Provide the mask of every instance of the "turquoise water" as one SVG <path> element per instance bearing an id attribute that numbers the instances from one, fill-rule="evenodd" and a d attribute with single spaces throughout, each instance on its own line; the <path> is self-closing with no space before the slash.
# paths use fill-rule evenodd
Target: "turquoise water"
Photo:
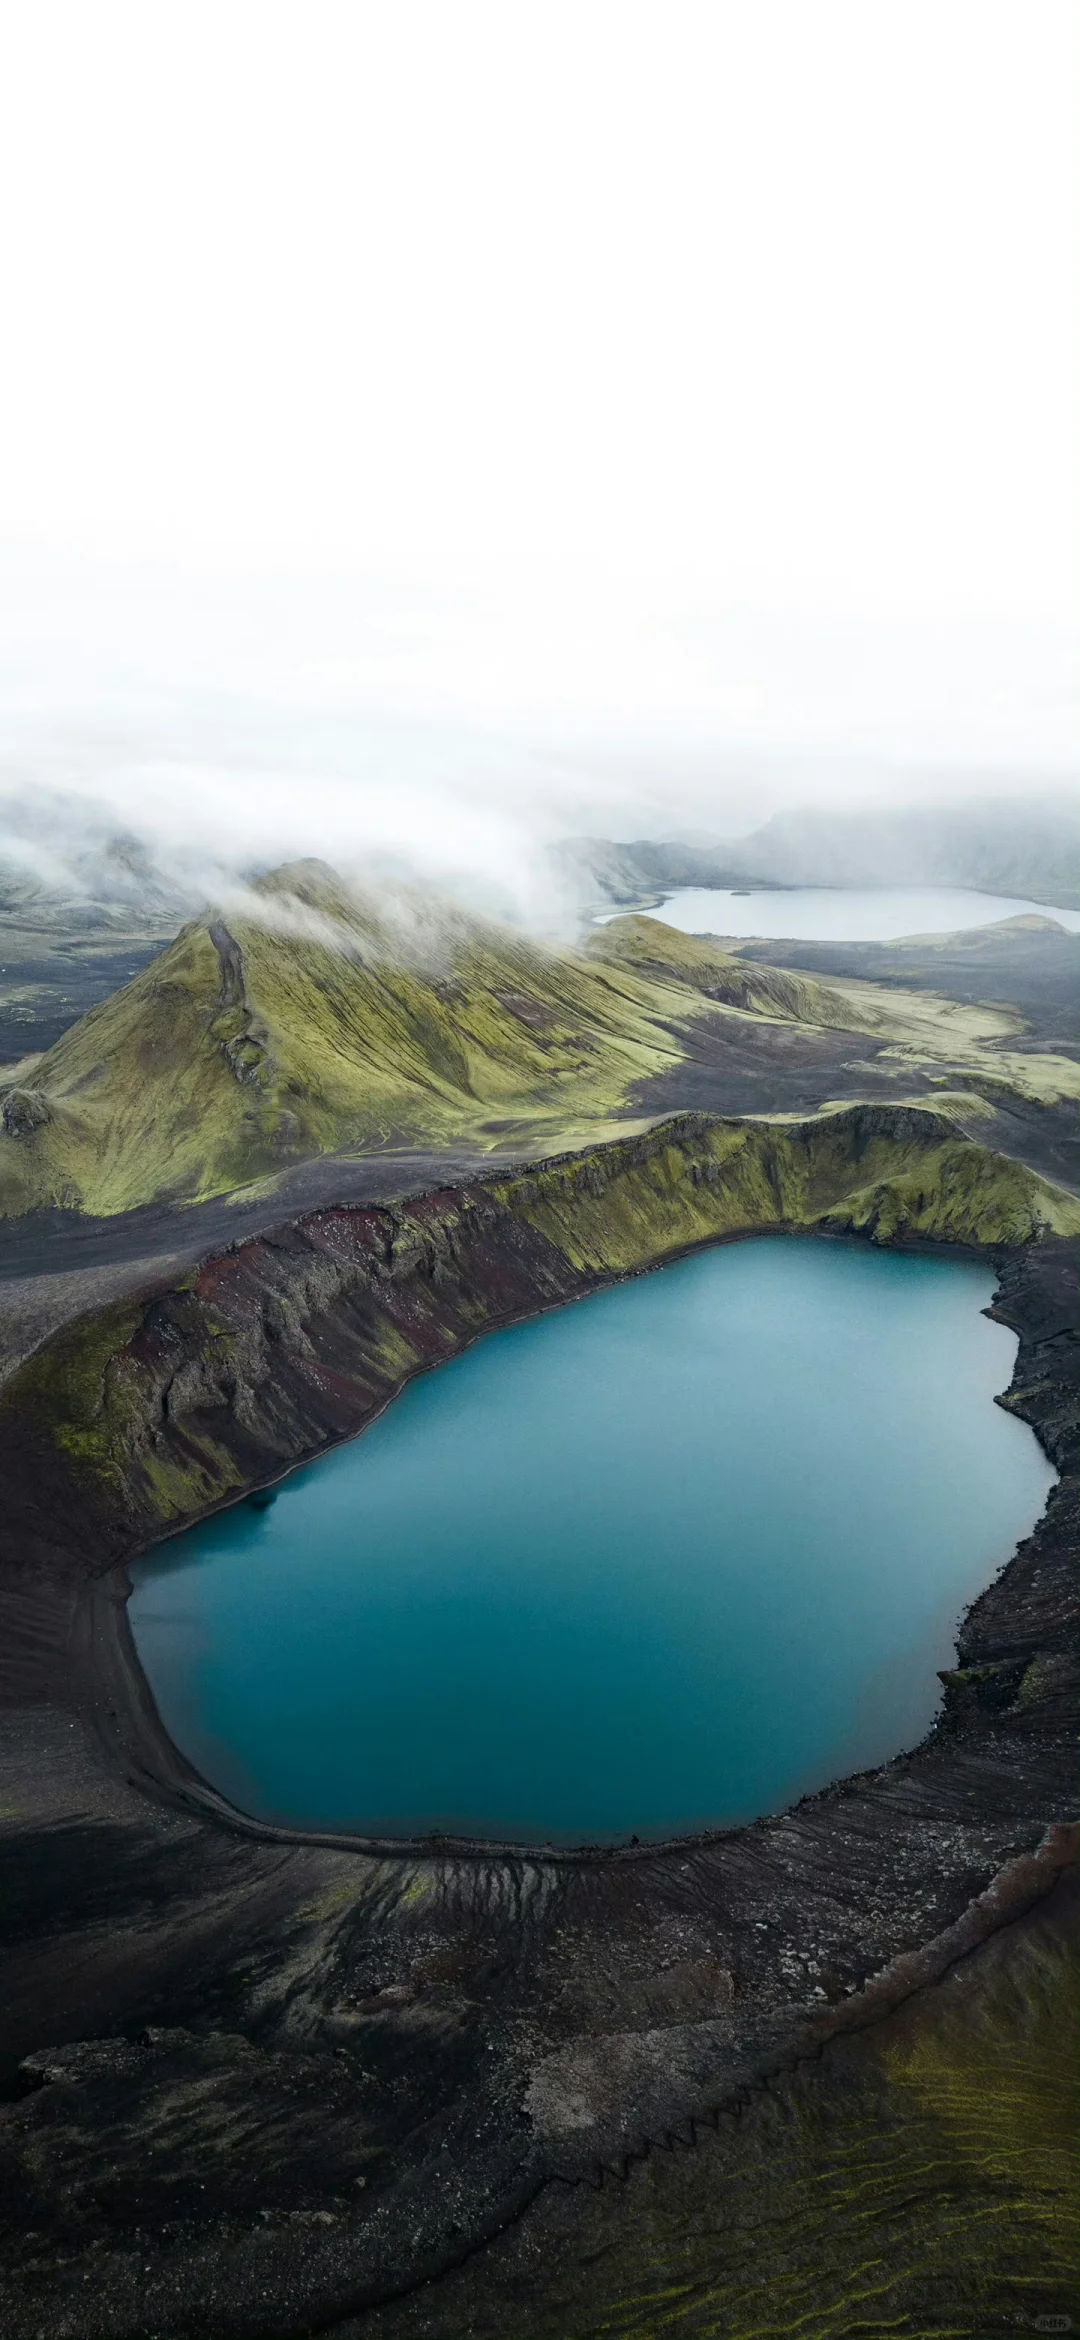
<path id="1" fill-rule="evenodd" d="M 892 940 L 907 936 L 956 932 L 985 926 L 1023 915 L 1053 920 L 1070 931 L 1080 930 L 1080 912 L 1054 908 L 1027 900 L 953 888 L 820 888 L 763 889 L 746 894 L 717 889 L 687 888 L 670 893 L 652 915 L 685 932 L 725 936 L 828 940 Z M 597 923 L 606 923 L 624 911 L 606 912 Z"/>
<path id="2" fill-rule="evenodd" d="M 139 1653 L 168 1729 L 196 1767 L 244 1809 L 291 1823 L 409 1836 L 435 1828 L 524 1841 L 584 1842 L 694 1830 L 776 1810 L 802 1793 L 914 1743 L 933 1718 L 957 1612 L 990 1578 L 1040 1511 L 1053 1476 L 1029 1430 L 990 1402 L 1010 1376 L 1015 1337 L 981 1316 L 993 1279 L 981 1266 L 784 1237 L 721 1247 L 482 1342 L 414 1384 L 362 1438 L 292 1477 L 264 1510 L 244 1502 L 137 1565 L 130 1611 Z"/>

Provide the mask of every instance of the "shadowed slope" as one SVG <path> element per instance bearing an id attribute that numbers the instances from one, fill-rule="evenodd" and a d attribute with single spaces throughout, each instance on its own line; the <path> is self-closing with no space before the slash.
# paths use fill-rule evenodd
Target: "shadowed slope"
<path id="1" fill-rule="evenodd" d="M 1076 2064 L 1076 1893 L 1061 1888 L 1052 1902 L 998 1937 L 883 2024 L 832 2044 L 820 2060 L 776 2077 L 734 2109 L 630 2166 L 622 2183 L 547 2188 L 510 2231 L 441 2282 L 342 2327 L 342 2339 L 459 2340 L 461 2333 L 511 2334 L 523 2340 L 798 2340 L 943 2339 L 1033 2326 L 1036 2316 L 1075 2313 L 1077 2299 Z"/>

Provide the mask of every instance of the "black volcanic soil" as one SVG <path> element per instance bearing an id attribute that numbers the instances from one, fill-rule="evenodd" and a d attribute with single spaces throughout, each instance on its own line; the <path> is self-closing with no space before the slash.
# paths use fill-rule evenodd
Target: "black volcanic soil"
<path id="1" fill-rule="evenodd" d="M 679 1038 L 689 1049 L 688 1059 L 675 1070 L 640 1083 L 632 1095 L 632 1109 L 648 1115 L 687 1110 L 739 1115 L 775 1113 L 777 1095 L 784 1097 L 784 1111 L 814 1112 L 826 1101 L 857 1100 L 895 1102 L 898 1096 L 935 1102 L 942 1080 L 908 1062 L 890 1059 L 886 1045 L 852 1033 L 810 1033 L 797 1026 L 763 1027 L 759 1030 L 735 1026 L 730 1030 L 684 1027 Z M 990 1084 L 958 1073 L 948 1079 L 951 1096 L 969 1088 L 976 1098 L 970 1128 L 982 1143 L 1021 1162 L 1056 1183 L 1080 1192 L 1080 1130 L 1075 1105 L 1042 1105 L 1003 1090 L 996 1093 L 995 1109 L 988 1115 L 982 1108 Z M 1030 1045 L 1018 1035 L 1016 1049 Z M 955 1115 L 963 1110 L 956 1102 L 949 1107 Z"/>
<path id="2" fill-rule="evenodd" d="M 70 1507 L 63 1481 L 41 1482 L 30 1423 L 5 1453 L 8 1549 L 0 1585 L 0 1751 L 8 1881 L 0 1995 L 0 2256 L 7 2271 L 4 2340 L 48 2331 L 80 2340 L 325 2331 L 402 2298 L 389 2332 L 509 2333 L 506 2255 L 473 2260 L 468 2297 L 439 2285 L 493 2237 L 536 2217 L 560 2252 L 561 2340 L 595 2299 L 595 2258 L 614 2245 L 590 2216 L 588 2183 L 662 2142 L 719 2121 L 728 2158 L 714 2182 L 737 2192 L 749 2169 L 730 2121 L 768 2085 L 795 2120 L 798 2072 L 824 2055 L 854 2056 L 852 2087 L 877 2087 L 857 2042 L 933 1993 L 1004 1933 L 1058 1940 L 1057 1881 L 1076 1850 L 1065 1823 L 1075 1807 L 1075 1558 L 1080 1450 L 1076 1260 L 1056 1241 L 1003 1257 L 997 1313 L 1021 1334 L 1012 1397 L 1063 1475 L 1037 1531 L 965 1621 L 942 1722 L 920 1749 L 748 1829 L 609 1855 L 550 1857 L 430 1844 L 396 1852 L 257 1827 L 205 1795 L 159 1731 L 126 1633 L 112 1513 Z M 298 1379 L 285 1341 L 270 1342 L 271 1381 L 231 1402 L 248 1484 L 303 1438 L 312 1452 L 358 1419 L 352 1321 L 319 1247 L 296 1221 L 206 1271 L 302 1294 L 315 1372 Z M 432 1282 L 421 1257 L 405 1271 L 399 1303 L 415 1325 L 420 1298 L 446 1323 L 483 1288 L 496 1322 L 558 1296 L 544 1252 L 523 1236 L 508 1251 L 481 1213 L 468 1253 L 458 1227 Z M 891 2329 L 965 2331 L 978 2282 L 968 2263 L 939 2279 L 935 2317 Z M 1019 2243 L 1016 2278 L 1048 2313 L 1062 2305 L 1060 2271 L 1033 2268 Z M 182 1320 L 182 1300 L 151 1304 L 145 1337 L 164 1357 Z M 526 2222 L 517 2281 L 544 2284 Z M 1007 2269 L 988 2305 L 998 2313 L 1012 2300 Z M 974 2178 L 960 2210 L 985 2214 Z M 335 1242 L 348 1250 L 348 1214 L 338 1214 Z M 882 2096 L 875 2133 L 897 2119 Z"/>
<path id="3" fill-rule="evenodd" d="M 963 1003 L 1009 1008 L 1023 1018 L 1028 1028 L 1009 1043 L 1019 1053 L 1048 1052 L 1080 1060 L 1080 935 L 1042 928 L 1007 925 L 919 943 L 817 943 L 776 940 L 729 941 L 727 947 L 742 957 L 815 976 L 872 982 L 905 990 L 928 990 Z M 679 1038 L 689 1049 L 688 1063 L 639 1085 L 633 1102 L 643 1114 L 688 1110 L 744 1115 L 784 1111 L 811 1112 L 830 1099 L 895 1100 L 899 1095 L 932 1099 L 942 1082 L 929 1071 L 890 1057 L 887 1045 L 855 1033 L 811 1032 L 797 1026 L 748 1028 L 725 1024 L 681 1027 Z M 997 1108 L 989 1119 L 981 1111 L 972 1126 L 981 1142 L 1080 1192 L 1080 1120 L 1073 1104 L 1041 1105 L 959 1073 L 948 1078 L 951 1093 L 970 1088 Z"/>
<path id="4" fill-rule="evenodd" d="M 812 974 L 823 980 L 838 977 L 934 991 L 966 1003 L 1002 1005 L 1014 1009 L 1028 1021 L 1040 1046 L 1075 1049 L 1080 1041 L 1077 1006 L 1080 1001 L 1080 935 L 1047 925 L 1008 923 L 924 940 L 889 942 L 738 941 L 731 946 L 740 956 Z"/>
<path id="5" fill-rule="evenodd" d="M 166 946 L 168 935 L 113 937 L 109 933 L 84 935 L 21 928 L 6 918 L 0 920 L 0 1063 L 9 1063 L 31 1053 L 41 1053 L 53 1046 L 74 1022 L 136 976 Z"/>
<path id="6" fill-rule="evenodd" d="M 223 1248 L 281 1224 L 283 1214 L 341 1203 L 348 1206 L 392 1202 L 424 1189 L 437 1179 L 453 1185 L 498 1166 L 515 1167 L 519 1156 L 399 1151 L 360 1158 L 334 1155 L 298 1165 L 281 1179 L 272 1195 L 246 1200 L 242 1194 L 191 1205 L 156 1204 L 103 1218 L 56 1209 L 0 1222 L 0 1381 L 57 1327 L 124 1294 L 174 1276 Z"/>
<path id="7" fill-rule="evenodd" d="M 741 956 L 827 979 L 834 977 L 939 993 L 963 1003 L 1005 1007 L 1021 1015 L 1029 1029 L 1009 1043 L 1018 1053 L 1048 1052 L 1080 1060 L 1080 935 L 1033 924 L 1007 923 L 950 937 L 898 943 L 820 943 L 769 940 L 731 945 Z M 1080 1120 L 1072 1104 L 1043 1105 L 960 1078 L 949 1084 L 954 1088 L 975 1087 L 998 1107 L 992 1119 L 979 1118 L 980 1141 L 1025 1163 L 1052 1180 L 1080 1192 Z M 834 1092 L 839 1096 L 853 1093 L 847 1085 Z M 932 1082 L 916 1083 L 932 1094 Z M 867 1083 L 867 1096 L 877 1092 Z"/>
<path id="8" fill-rule="evenodd" d="M 894 1101 L 898 1094 L 933 1093 L 930 1084 L 908 1065 L 901 1071 L 884 1056 L 888 1043 L 851 1031 L 818 1031 L 796 1024 L 744 1024 L 734 1018 L 680 1025 L 677 1037 L 688 1052 L 687 1062 L 637 1084 L 629 1109 L 657 1115 L 686 1110 L 737 1116 L 783 1112 L 810 1113 L 827 1101 L 850 1097 Z"/>

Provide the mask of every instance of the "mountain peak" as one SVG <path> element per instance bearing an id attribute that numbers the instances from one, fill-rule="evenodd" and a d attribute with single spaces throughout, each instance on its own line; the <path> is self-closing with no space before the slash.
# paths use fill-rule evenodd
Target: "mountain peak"
<path id="1" fill-rule="evenodd" d="M 335 915 L 357 910 L 357 896 L 340 872 L 320 858 L 311 856 L 284 863 L 252 880 L 251 892 L 274 898 L 299 900 L 308 907 Z"/>

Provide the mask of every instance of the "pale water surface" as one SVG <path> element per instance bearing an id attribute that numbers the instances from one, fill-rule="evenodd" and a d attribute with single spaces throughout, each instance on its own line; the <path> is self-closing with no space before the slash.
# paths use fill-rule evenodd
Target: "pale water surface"
<path id="1" fill-rule="evenodd" d="M 244 1808 L 295 1823 L 407 1835 L 438 1827 L 519 1840 L 586 1841 L 681 1831 L 748 1818 L 915 1742 L 933 1718 L 957 1612 L 987 1582 L 1040 1512 L 1052 1474 L 1030 1430 L 990 1402 L 1009 1381 L 1016 1340 L 980 1314 L 993 1289 L 983 1266 L 779 1237 L 718 1248 L 486 1340 L 411 1386 L 366 1435 L 285 1482 L 269 1509 L 236 1506 L 137 1565 L 131 1614 L 139 1652 L 168 1728 L 198 1768 Z"/>
<path id="2" fill-rule="evenodd" d="M 1025 914 L 1051 919 L 1071 931 L 1080 931 L 1080 912 L 1054 908 L 1025 900 L 945 888 L 818 889 L 761 890 L 748 894 L 698 888 L 673 891 L 651 914 L 684 932 L 729 936 L 817 940 L 886 941 L 908 936 L 969 930 Z M 604 913 L 599 924 L 625 912 Z"/>

